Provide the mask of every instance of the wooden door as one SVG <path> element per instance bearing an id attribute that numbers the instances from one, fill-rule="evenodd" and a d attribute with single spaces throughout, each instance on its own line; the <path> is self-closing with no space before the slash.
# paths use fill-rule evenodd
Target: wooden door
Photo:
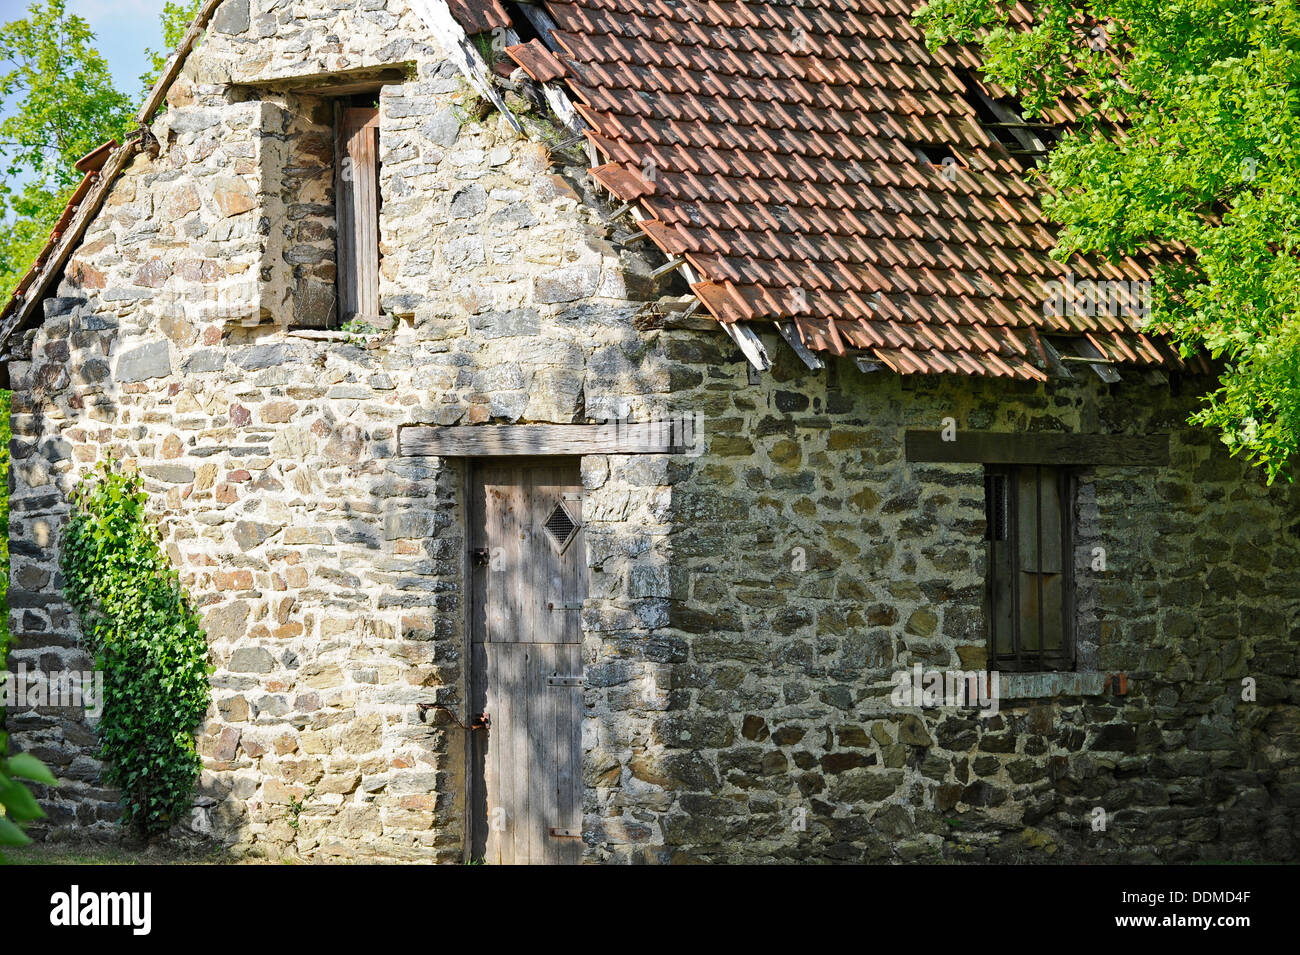
<path id="1" fill-rule="evenodd" d="M 581 725 L 583 706 L 580 606 L 588 593 L 579 463 L 573 459 L 501 459 L 481 462 L 473 467 L 470 548 L 472 581 L 471 710 L 488 714 L 489 729 L 472 733 L 472 858 L 495 864 L 571 864 L 581 859 Z"/>

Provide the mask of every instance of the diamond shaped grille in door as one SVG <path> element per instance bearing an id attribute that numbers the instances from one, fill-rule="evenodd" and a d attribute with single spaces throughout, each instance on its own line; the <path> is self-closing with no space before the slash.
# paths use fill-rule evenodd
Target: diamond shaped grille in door
<path id="1" fill-rule="evenodd" d="M 548 517 L 544 526 L 558 554 L 563 553 L 575 535 L 578 525 L 569 513 L 563 502 L 558 502 Z"/>

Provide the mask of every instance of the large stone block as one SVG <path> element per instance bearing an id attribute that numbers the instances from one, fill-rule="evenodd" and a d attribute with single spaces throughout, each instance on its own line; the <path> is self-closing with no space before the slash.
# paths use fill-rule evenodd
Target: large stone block
<path id="1" fill-rule="evenodd" d="M 600 276 L 600 266 L 576 266 L 555 269 L 537 277 L 534 281 L 534 297 L 537 302 L 550 304 L 572 302 L 594 295 L 599 284 Z"/>
<path id="2" fill-rule="evenodd" d="M 250 15 L 249 0 L 225 0 L 218 7 L 212 21 L 212 28 L 218 32 L 225 34 L 242 34 L 248 31 L 250 24 Z"/>
<path id="3" fill-rule="evenodd" d="M 171 374 L 169 342 L 162 340 L 128 350 L 118 357 L 115 379 L 120 382 L 129 383 L 164 377 Z"/>
<path id="4" fill-rule="evenodd" d="M 265 649 L 261 647 L 242 647 L 235 650 L 231 657 L 227 667 L 232 673 L 267 673 L 274 669 L 276 665 L 274 657 Z"/>

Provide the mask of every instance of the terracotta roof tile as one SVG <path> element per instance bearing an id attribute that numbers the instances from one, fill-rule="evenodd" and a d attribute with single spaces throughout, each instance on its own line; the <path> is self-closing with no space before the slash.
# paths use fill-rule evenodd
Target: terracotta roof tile
<path id="1" fill-rule="evenodd" d="M 591 172 L 618 199 L 641 206 L 640 228 L 668 255 L 685 257 L 694 274 L 692 289 L 719 322 L 792 320 L 807 347 L 842 354 L 857 350 L 902 373 L 955 373 L 1038 379 L 1047 377 L 1048 351 L 1041 335 L 1085 338 L 1106 361 L 1180 366 L 1184 360 L 1167 343 L 1141 332 L 1135 283 L 1150 279 L 1151 255 L 1110 263 L 1077 258 L 1061 265 L 1047 255 L 1055 241 L 1022 164 L 982 121 L 970 87 L 995 98 L 1006 94 L 977 78 L 978 55 L 964 46 L 929 51 L 911 16 L 914 0 L 546 0 L 558 54 L 535 39 L 507 48 L 510 58 L 539 82 L 565 81 L 589 130 L 588 139 L 606 161 Z M 41 257 L 5 310 L 7 316 L 53 254 L 81 205 L 103 193 L 94 185 L 114 146 L 107 144 L 77 163 L 86 176 Z M 448 0 L 451 11 L 470 34 L 512 26 L 500 0 Z M 1100 315 L 1082 280 L 1109 282 Z M 1076 119 L 1075 106 L 1065 101 L 1050 113 L 1055 122 Z M 1062 311 L 1047 307 L 1053 291 L 1078 307 Z M 1020 3 L 1014 15 L 1027 24 L 1030 12 Z M 1179 259 L 1180 250 L 1152 250 Z"/>
<path id="2" fill-rule="evenodd" d="M 729 0 L 547 0 L 561 54 L 543 62 L 537 40 L 508 52 L 535 77 L 565 75 L 596 150 L 607 159 L 592 175 L 621 200 L 641 204 L 641 228 L 669 255 L 685 255 L 697 278 L 692 289 L 720 322 L 794 320 L 802 340 L 813 350 L 861 349 L 899 372 L 979 374 L 1044 379 L 1049 355 L 1038 333 L 1088 337 L 1107 361 L 1181 365 L 1172 348 L 1139 332 L 1139 303 L 1128 283 L 1149 279 L 1149 261 L 1055 263 L 1048 255 L 1055 242 L 1023 165 L 984 124 L 968 86 L 994 97 L 1006 95 L 978 78 L 975 51 L 952 46 L 931 52 L 911 18 L 913 0 L 811 0 L 737 3 Z M 1110 294 L 1119 314 L 1056 313 L 1045 304 L 1072 277 L 1120 283 Z M 1052 112 L 1057 121 L 1075 118 L 1071 103 Z M 1027 23 L 1031 14 L 1020 4 L 1015 17 Z"/>
<path id="3" fill-rule="evenodd" d="M 116 139 L 110 139 L 109 141 L 97 147 L 78 160 L 74 165 L 77 170 L 85 174 L 96 173 L 101 169 L 109 156 L 119 145 Z"/>
<path id="4" fill-rule="evenodd" d="M 473 34 L 491 31 L 498 28 L 505 28 L 511 25 L 510 18 L 498 0 L 447 0 L 448 7 L 457 20 L 468 33 Z"/>

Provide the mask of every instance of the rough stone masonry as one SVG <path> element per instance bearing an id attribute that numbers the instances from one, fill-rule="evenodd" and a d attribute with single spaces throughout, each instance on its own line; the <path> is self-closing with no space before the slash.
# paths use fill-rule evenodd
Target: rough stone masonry
<path id="1" fill-rule="evenodd" d="M 402 0 L 225 0 L 152 127 L 158 149 L 138 155 L 118 181 L 11 369 L 14 393 L 10 603 L 14 666 L 87 669 L 56 566 L 72 486 L 108 454 L 141 470 L 171 558 L 201 610 L 211 647 L 213 707 L 200 739 L 204 765 L 190 827 L 239 853 L 271 859 L 461 861 L 466 851 L 464 733 L 419 704 L 466 705 L 465 487 L 458 461 L 399 455 L 400 425 L 569 423 L 701 413 L 703 455 L 590 455 L 581 462 L 591 592 L 584 606 L 583 856 L 592 862 L 1295 859 L 1300 808 L 1300 692 L 1296 683 L 1300 558 L 1295 490 L 1266 485 L 1185 420 L 1207 382 L 1155 372 L 1109 386 L 1091 375 L 1043 384 L 861 373 L 848 359 L 812 373 L 773 334 L 765 337 L 777 365 L 752 385 L 741 353 L 711 321 L 685 318 L 681 286 L 648 277 L 655 264 L 617 244 L 587 175 L 480 104 L 426 25 Z M 903 431 L 936 428 L 945 417 L 974 430 L 1172 435 L 1169 468 L 1092 467 L 1081 474 L 1075 559 L 1084 669 L 1127 673 L 1128 691 L 1005 699 L 997 717 L 891 706 L 892 674 L 912 667 L 978 669 L 985 667 L 983 474 L 978 466 L 905 462 Z M 334 309 L 334 172 L 323 84 L 381 68 L 405 71 L 380 92 L 381 306 L 389 326 L 367 334 L 302 330 Z M 92 723 L 56 708 L 9 713 L 14 744 L 54 766 L 64 784 L 45 795 L 49 838 L 116 835 L 117 796 L 102 785 Z M 1091 569 L 1095 546 L 1108 552 L 1106 571 Z"/>

